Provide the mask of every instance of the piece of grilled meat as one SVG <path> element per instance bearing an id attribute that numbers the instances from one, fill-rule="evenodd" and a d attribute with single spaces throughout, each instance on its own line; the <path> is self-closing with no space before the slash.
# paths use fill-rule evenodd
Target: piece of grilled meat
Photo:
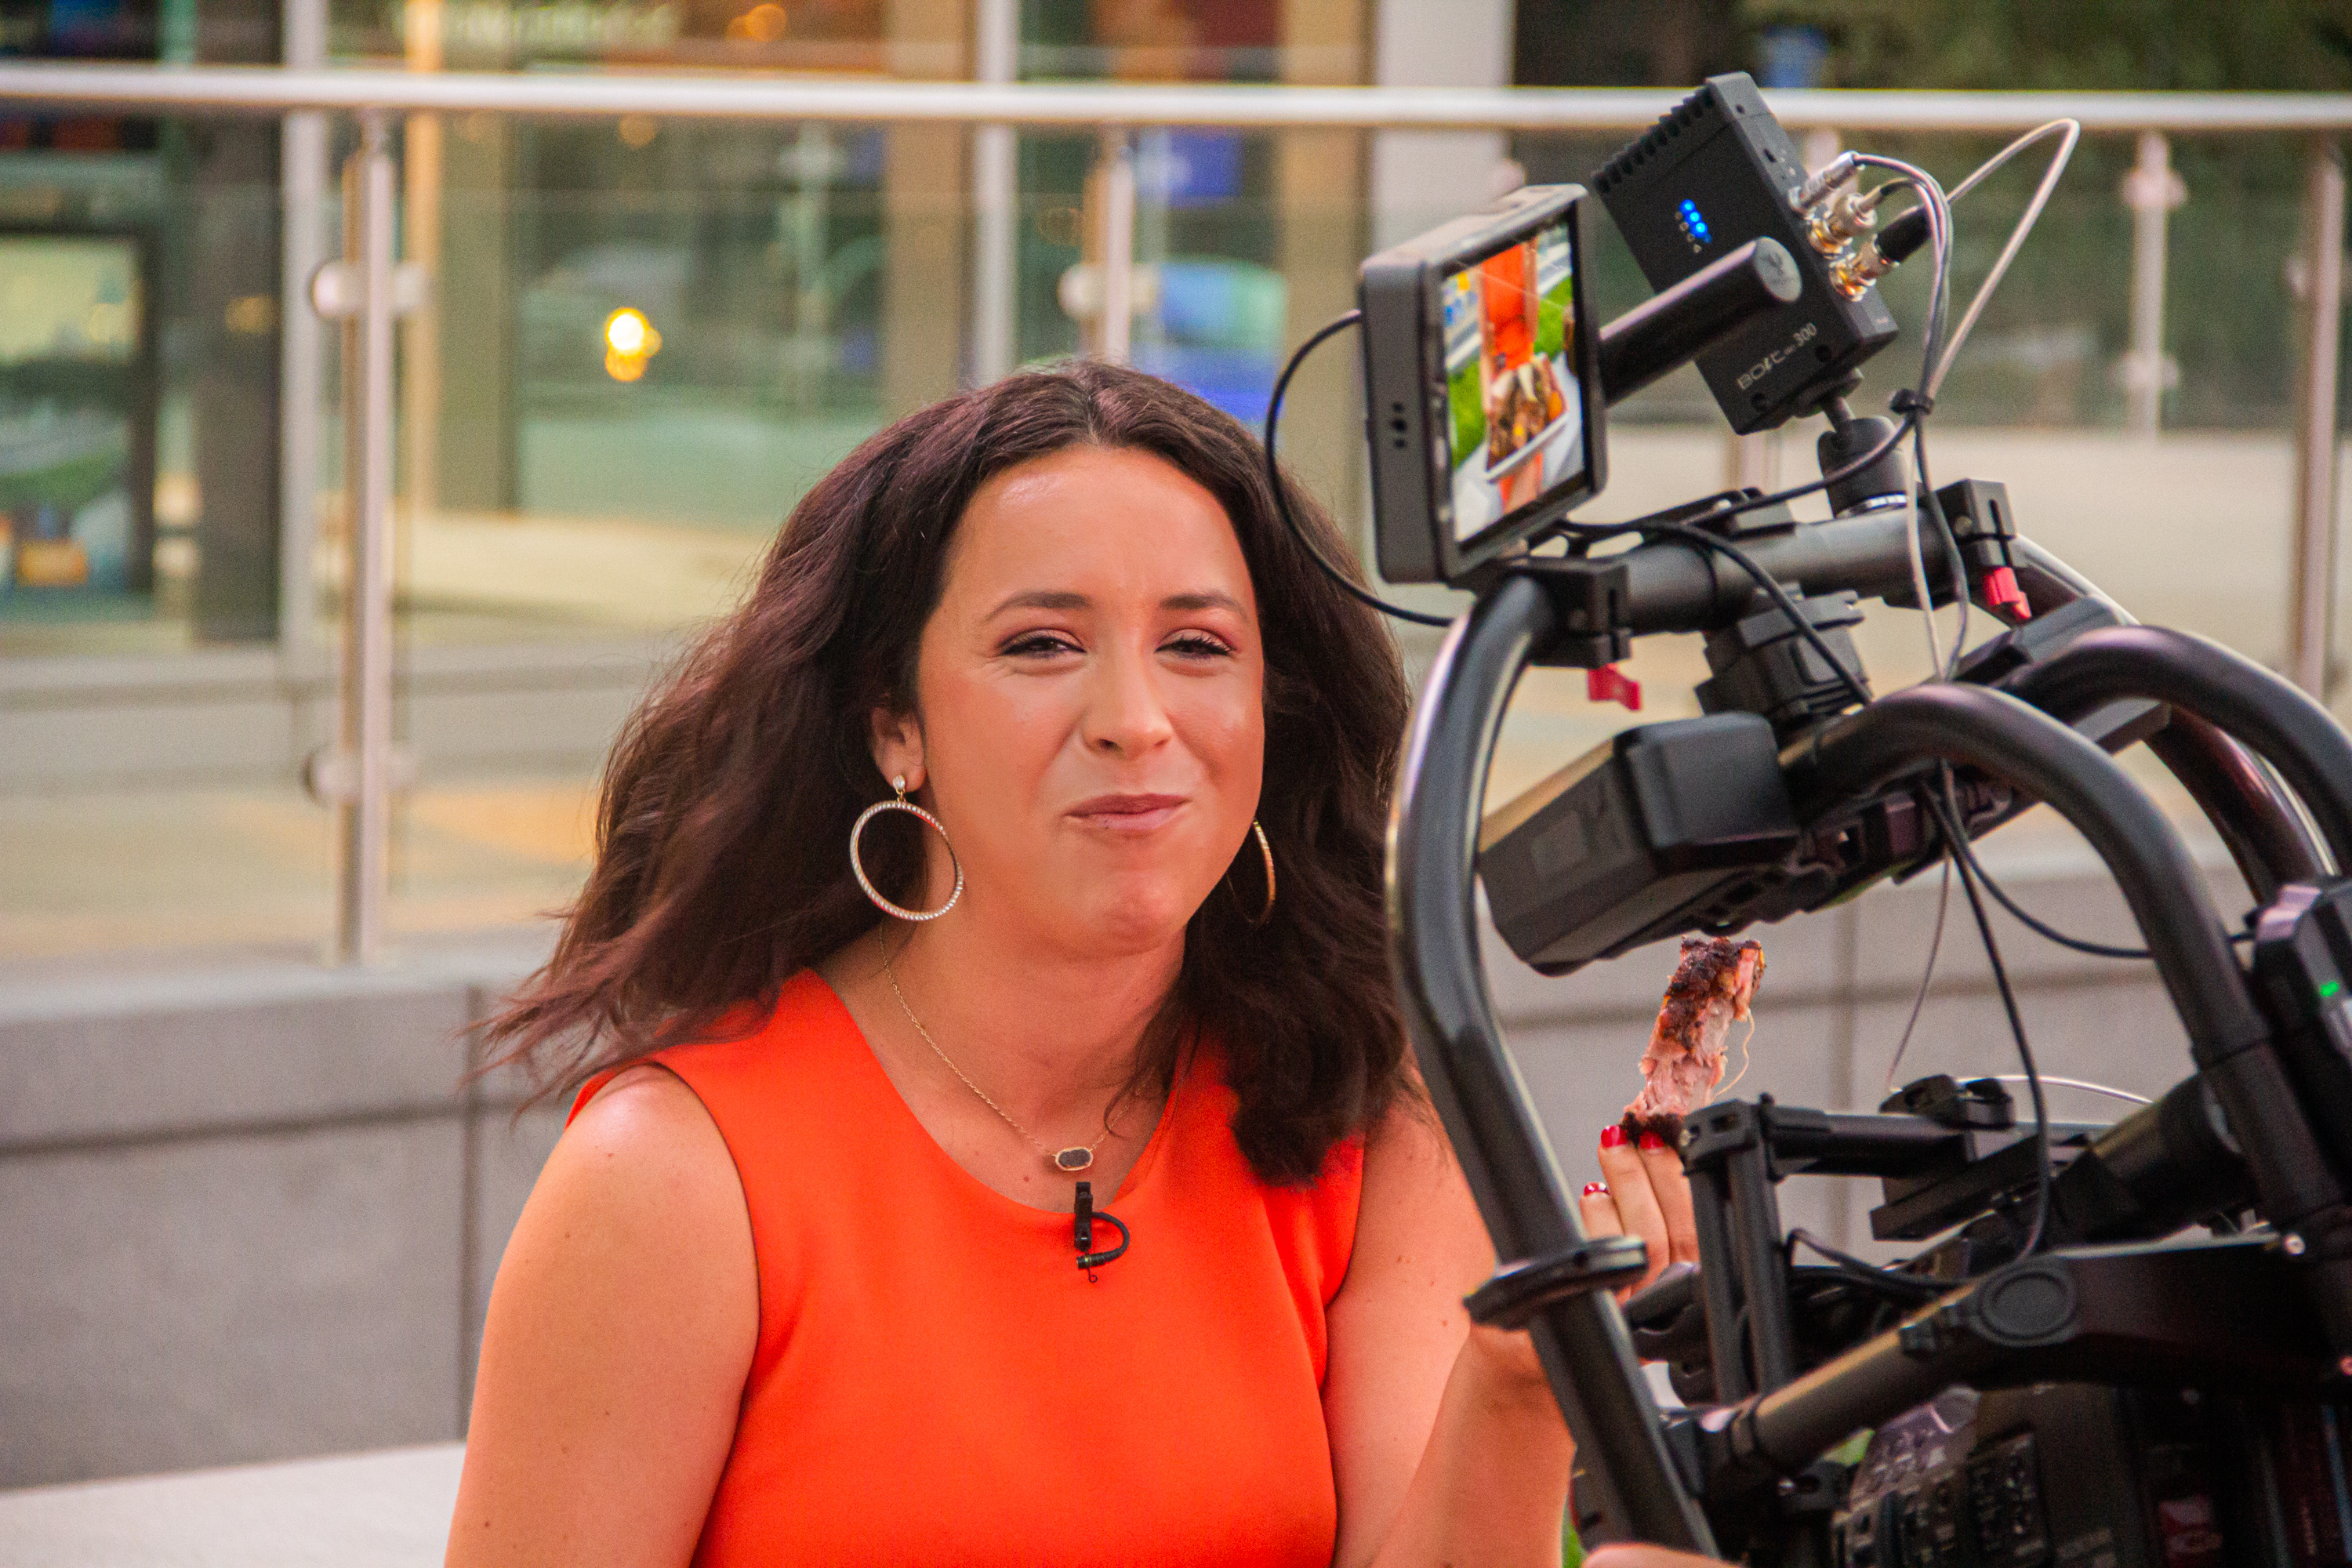
<path id="1" fill-rule="evenodd" d="M 1627 1108 L 1622 1124 L 1631 1134 L 1654 1133 L 1672 1143 L 1679 1142 L 1683 1119 L 1719 1084 L 1725 1069 L 1727 1039 L 1731 1023 L 1750 1017 L 1750 1004 L 1765 965 L 1760 942 L 1692 935 L 1683 938 L 1680 962 L 1666 989 L 1660 1011 L 1641 1063 L 1644 1089 Z"/>

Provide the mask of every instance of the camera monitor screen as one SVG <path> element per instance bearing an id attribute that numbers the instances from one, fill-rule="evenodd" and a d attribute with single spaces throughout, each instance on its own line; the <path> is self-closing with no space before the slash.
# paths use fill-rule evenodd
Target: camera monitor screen
<path id="1" fill-rule="evenodd" d="M 1559 517 L 1570 505 L 1596 492 L 1601 483 L 1601 423 L 1592 328 L 1584 308 L 1579 213 L 1575 187 L 1538 187 L 1518 193 L 1499 210 L 1465 219 L 1371 259 L 1363 273 L 1368 377 L 1374 411 L 1374 462 L 1383 574 L 1396 581 L 1451 580 Z"/>

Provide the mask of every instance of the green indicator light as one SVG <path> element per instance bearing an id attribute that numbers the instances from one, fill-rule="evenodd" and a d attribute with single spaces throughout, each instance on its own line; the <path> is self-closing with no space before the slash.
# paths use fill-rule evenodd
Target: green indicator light
<path id="1" fill-rule="evenodd" d="M 2318 993 L 2322 999 L 2333 998 L 2344 990 L 2344 983 L 2338 979 L 2330 979 L 2322 983 L 2318 988 Z"/>

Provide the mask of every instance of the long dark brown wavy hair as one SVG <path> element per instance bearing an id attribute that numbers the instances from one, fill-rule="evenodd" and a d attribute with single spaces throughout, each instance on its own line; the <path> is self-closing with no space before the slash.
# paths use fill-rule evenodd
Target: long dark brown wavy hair
<path id="1" fill-rule="evenodd" d="M 1229 881 L 1190 918 L 1179 981 L 1146 1037 L 1131 1090 L 1169 1087 L 1194 1030 L 1221 1043 L 1238 1106 L 1232 1131 L 1261 1180 L 1311 1180 L 1336 1142 L 1371 1126 L 1412 1088 L 1391 975 L 1382 901 L 1384 823 L 1406 717 L 1407 695 L 1393 646 L 1377 617 L 1323 576 L 1279 519 L 1256 440 L 1235 420 L 1184 390 L 1132 370 L 1083 361 L 1010 377 L 905 417 L 865 442 L 811 490 L 790 515 L 742 606 L 704 636 L 623 729 L 603 782 L 595 864 L 548 962 L 482 1028 L 493 1058 L 526 1067 L 547 1093 L 671 1045 L 716 1034 L 731 1009 L 771 1001 L 785 981 L 870 930 L 882 918 L 854 882 L 845 846 L 856 816 L 890 793 L 869 752 L 872 713 L 913 710 L 919 637 L 941 595 L 943 567 L 957 524 L 981 485 L 1010 468 L 1084 444 L 1155 453 L 1214 494 L 1234 528 L 1256 592 L 1265 656 L 1265 751 L 1259 816 L 1278 863 L 1279 897 L 1265 926 L 1251 926 L 1262 881 L 1254 839 L 1244 843 Z M 922 860 L 917 836 L 869 832 L 867 871 L 896 900 L 916 898 Z M 1286 477 L 1287 507 L 1329 560 L 1348 554 L 1327 513 Z"/>

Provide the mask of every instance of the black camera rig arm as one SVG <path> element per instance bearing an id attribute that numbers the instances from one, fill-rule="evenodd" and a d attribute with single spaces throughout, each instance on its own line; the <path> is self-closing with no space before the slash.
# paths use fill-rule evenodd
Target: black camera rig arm
<path id="1" fill-rule="evenodd" d="M 1388 901 L 1410 1031 L 1437 1107 L 1504 1266 L 1496 1280 L 1546 1281 L 1546 1289 L 1517 1291 L 1508 1318 L 1527 1325 L 1586 1465 L 1587 1491 L 1580 1507 L 1610 1520 L 1617 1534 L 1711 1554 L 1716 1547 L 1706 1519 L 1675 1469 L 1622 1317 L 1603 1287 L 1615 1282 L 1603 1268 L 1580 1268 L 1589 1249 L 1550 1149 L 1502 1042 L 1479 953 L 1471 892 L 1487 766 L 1505 709 L 1523 670 L 1583 633 L 1590 663 L 1617 657 L 1626 637 L 1623 566 L 1552 562 L 1571 582 L 1538 570 L 1501 573 L 1450 632 L 1432 669 L 1401 773 L 1389 857 Z M 1625 396 L 1727 339 L 1792 297 L 1795 267 L 1780 244 L 1765 238 L 1743 246 L 1602 330 L 1602 380 L 1610 398 Z M 1756 589 L 1717 582 L 1707 559 L 1669 551 L 1675 601 L 1744 605 Z M 1874 526 L 1867 555 L 1905 571 L 1903 535 Z M 1598 647 L 1591 643 L 1594 590 L 1603 599 Z M 1657 546 L 1630 552 L 1658 561 Z"/>
<path id="2" fill-rule="evenodd" d="M 2068 720 L 2122 695 L 2152 699 L 2193 714 L 2242 742 L 2276 767 L 2315 821 L 2337 866 L 2352 866 L 2352 741 L 2314 700 L 2277 675 L 2207 639 L 2179 631 L 2133 626 L 2086 633 L 2053 658 L 2022 670 L 2005 689 L 2036 707 Z"/>
<path id="3" fill-rule="evenodd" d="M 2265 1214 L 2290 1238 L 2334 1356 L 2352 1358 L 2352 1205 L 2310 1122 L 2300 1094 L 2192 860 L 2169 823 L 2103 752 L 2058 721 L 2000 692 L 1941 684 L 1895 693 L 1829 724 L 1792 749 L 1787 763 L 1797 796 L 1825 803 L 1883 784 L 1927 759 L 1965 763 L 2009 779 L 2054 807 L 2084 834 L 2117 879 L 2189 1037 L 2192 1058 L 2240 1139 Z M 2131 687 L 2165 685 L 2145 676 L 2150 669 L 2231 671 L 2224 658 L 2144 658 L 2151 647 L 2177 656 L 2184 646 L 2127 636 L 2092 649 L 2082 664 L 2095 670 L 2107 658 L 2144 677 Z M 2259 681 L 2241 680 L 2242 699 L 2293 712 Z M 2313 758 L 2279 755 L 2277 763 L 2294 779 Z M 2084 689 L 2102 701 L 2119 695 L 2110 684 Z M 2319 739 L 2300 736 L 2314 755 L 2326 755 Z"/>
<path id="4" fill-rule="evenodd" d="M 2327 873 L 2326 860 L 2307 826 L 2269 767 L 2210 721 L 2177 707 L 2164 726 L 2146 739 L 2148 748 L 2189 794 L 2217 832 L 2256 900 L 2266 905 L 2289 883 L 2311 881 Z"/>
<path id="5" fill-rule="evenodd" d="M 1504 1044 L 1486 981 L 1472 904 L 1472 874 L 1488 764 L 1509 696 L 1533 655 L 1560 632 L 1552 596 L 1532 578 L 1515 573 L 1494 585 L 1452 628 L 1433 668 L 1406 751 L 1391 830 L 1387 898 L 1408 1027 L 1434 1101 L 1505 1267 L 1567 1257 L 1586 1241 L 1553 1154 Z M 1623 1318 L 1606 1290 L 1590 1289 L 1545 1302 L 1528 1322 L 1541 1363 L 1588 1468 L 1590 1484 L 1579 1508 L 1606 1517 L 1618 1536 L 1712 1554 L 1716 1544 L 1706 1520 L 1676 1473 Z"/>
<path id="6" fill-rule="evenodd" d="M 2313 880 L 2327 873 L 2326 856 L 2273 770 L 2252 752 L 2197 712 L 2175 706 L 2167 723 L 2146 738 L 2149 749 L 2190 795 L 2218 833 L 2257 900 L 2268 904 L 2287 883 Z M 2085 600 L 2100 606 L 2113 624 L 2126 626 L 2137 624 L 2128 612 L 2054 554 L 2027 537 L 2009 541 L 2020 584 L 2033 616 L 2043 616 Z M 2071 722 L 2081 715 L 2050 707 L 2042 693 L 2022 691 L 2015 679 L 2000 684 Z"/>
<path id="7" fill-rule="evenodd" d="M 2014 783 L 2054 808 L 2082 833 L 2112 870 L 2146 939 L 2200 1062 L 2227 1058 L 2263 1041 L 2268 1031 L 2192 858 L 2165 817 L 2098 748 L 2051 716 L 2003 693 L 1950 683 L 1894 692 L 1825 726 L 1791 748 L 1782 761 L 1802 818 L 1937 761 L 1969 765 Z"/>

